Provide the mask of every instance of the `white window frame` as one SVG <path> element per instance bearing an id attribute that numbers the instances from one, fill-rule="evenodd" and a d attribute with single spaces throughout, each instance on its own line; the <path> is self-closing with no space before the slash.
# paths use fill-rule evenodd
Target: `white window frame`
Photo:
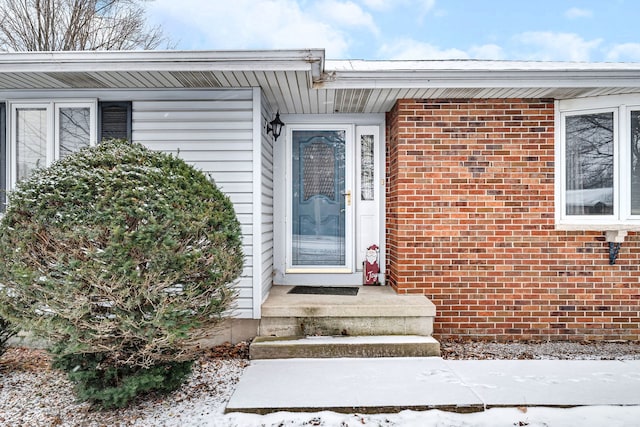
<path id="1" fill-rule="evenodd" d="M 631 134 L 630 130 L 632 112 L 636 111 L 640 113 L 640 99 L 638 99 L 636 104 L 621 106 L 625 110 L 620 112 L 625 114 L 621 118 L 621 127 L 624 126 L 624 137 L 626 141 L 621 152 L 621 170 L 625 172 L 629 178 L 621 183 L 621 195 L 629 195 L 629 197 L 621 197 L 621 206 L 623 210 L 627 215 L 623 219 L 629 222 L 637 222 L 640 228 L 640 214 L 634 215 L 631 212 L 631 177 L 632 173 L 631 166 Z"/>
<path id="2" fill-rule="evenodd" d="M 555 176 L 555 220 L 556 228 L 563 230 L 590 230 L 607 231 L 640 230 L 640 215 L 631 215 L 631 191 L 630 138 L 629 131 L 631 111 L 640 111 L 640 95 L 618 95 L 598 97 L 556 101 L 555 128 L 555 157 L 556 161 Z M 571 116 L 613 112 L 614 128 L 613 144 L 614 154 L 614 207 L 612 215 L 566 215 L 566 118 Z"/>
<path id="3" fill-rule="evenodd" d="M 20 109 L 38 108 L 46 110 L 47 119 L 46 140 L 46 153 L 45 166 L 49 166 L 60 157 L 59 142 L 59 112 L 61 108 L 89 108 L 90 114 L 89 146 L 96 145 L 97 139 L 97 99 L 62 99 L 60 100 L 16 100 L 7 102 L 8 119 L 7 124 L 8 137 L 7 146 L 7 183 L 9 189 L 13 189 L 17 183 L 17 114 Z"/>

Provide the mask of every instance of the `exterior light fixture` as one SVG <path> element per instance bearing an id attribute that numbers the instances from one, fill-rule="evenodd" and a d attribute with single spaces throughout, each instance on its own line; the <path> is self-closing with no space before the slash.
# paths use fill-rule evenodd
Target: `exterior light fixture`
<path id="1" fill-rule="evenodd" d="M 272 121 L 267 124 L 267 134 L 272 133 L 274 141 L 276 141 L 281 134 L 282 128 L 283 128 L 285 124 L 281 121 L 279 114 L 279 112 L 277 112 L 275 117 Z"/>

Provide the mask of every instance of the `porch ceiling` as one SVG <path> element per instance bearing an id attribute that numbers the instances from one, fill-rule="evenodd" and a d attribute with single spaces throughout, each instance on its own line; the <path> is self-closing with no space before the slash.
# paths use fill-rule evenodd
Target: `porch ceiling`
<path id="1" fill-rule="evenodd" d="M 35 95 L 49 90 L 124 89 L 149 89 L 162 88 L 193 89 L 261 87 L 270 104 L 284 114 L 379 113 L 389 111 L 397 99 L 406 98 L 545 98 L 562 99 L 617 94 L 640 93 L 640 64 L 597 64 L 489 61 L 326 61 L 322 50 L 292 50 L 286 51 L 138 52 L 73 52 L 0 54 L 0 95 L 6 98 L 24 95 L 24 90 Z"/>

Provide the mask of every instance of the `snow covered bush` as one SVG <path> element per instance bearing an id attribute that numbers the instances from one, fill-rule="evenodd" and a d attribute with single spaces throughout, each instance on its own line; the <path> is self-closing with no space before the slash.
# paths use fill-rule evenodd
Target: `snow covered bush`
<path id="1" fill-rule="evenodd" d="M 115 139 L 80 151 L 36 172 L 18 185 L 10 195 L 8 208 L 0 224 L 0 282 L 5 285 L 0 291 L 0 314 L 19 327 L 51 342 L 57 365 L 74 373 L 88 369 L 100 378 L 87 379 L 86 387 L 102 389 L 124 385 L 126 377 L 148 372 L 155 380 L 144 379 L 127 388 L 139 393 L 144 385 L 164 383 L 156 376 L 175 367 L 186 375 L 183 363 L 193 359 L 189 344 L 198 337 L 196 332 L 215 327 L 232 307 L 235 297 L 232 283 L 240 274 L 243 263 L 240 229 L 231 201 L 203 174 L 174 156 L 148 150 L 141 145 Z M 122 406 L 120 397 L 109 400 L 95 398 L 105 406 Z"/>

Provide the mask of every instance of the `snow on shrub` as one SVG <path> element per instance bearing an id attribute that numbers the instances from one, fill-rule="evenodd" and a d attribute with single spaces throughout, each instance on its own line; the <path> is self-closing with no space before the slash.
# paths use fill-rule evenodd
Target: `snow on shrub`
<path id="1" fill-rule="evenodd" d="M 214 328 L 232 307 L 235 296 L 232 283 L 240 274 L 243 263 L 240 226 L 230 201 L 205 175 L 174 156 L 148 150 L 141 145 L 114 139 L 80 151 L 34 173 L 10 194 L 8 208 L 0 224 L 0 280 L 5 286 L 0 290 L 0 313 L 17 326 L 51 342 L 61 366 L 79 356 L 90 361 L 88 369 L 123 369 L 111 383 L 121 383 L 121 372 L 133 372 L 194 359 L 188 346 L 201 330 Z"/>

